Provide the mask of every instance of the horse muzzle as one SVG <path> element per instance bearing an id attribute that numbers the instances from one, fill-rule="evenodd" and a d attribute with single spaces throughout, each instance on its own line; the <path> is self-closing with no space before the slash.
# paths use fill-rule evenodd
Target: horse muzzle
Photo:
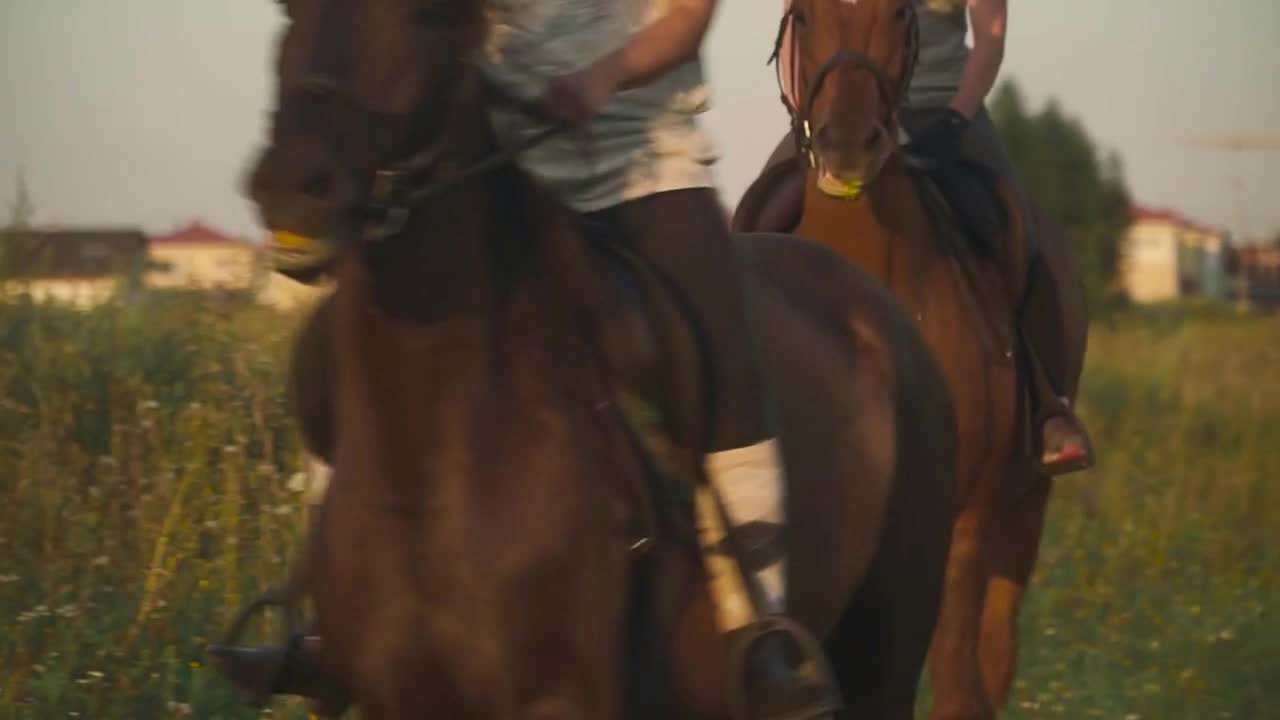
<path id="1" fill-rule="evenodd" d="M 247 193 L 256 206 L 260 221 L 272 233 L 267 248 L 276 270 L 296 279 L 304 279 L 321 272 L 333 263 L 339 248 L 339 239 L 353 231 L 355 218 L 354 207 L 358 198 L 357 184 L 327 148 L 320 143 L 274 144 L 262 153 L 248 180 Z"/>
<path id="2" fill-rule="evenodd" d="M 826 195 L 847 200 L 854 200 L 860 197 L 866 184 L 872 181 L 887 159 L 892 149 L 888 132 L 878 123 L 871 124 L 868 129 L 856 130 L 856 125 L 841 124 L 829 122 L 818 126 L 812 137 L 813 164 L 817 174 L 817 187 Z"/>

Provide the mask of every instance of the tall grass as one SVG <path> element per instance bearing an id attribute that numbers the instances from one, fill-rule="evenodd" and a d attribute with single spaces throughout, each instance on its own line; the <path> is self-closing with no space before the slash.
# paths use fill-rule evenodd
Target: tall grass
<path id="1" fill-rule="evenodd" d="M 297 317 L 241 306 L 212 307 L 202 297 L 151 294 L 138 305 L 75 313 L 23 304 L 0 305 L 0 668 L 0 718 L 245 718 L 258 716 L 200 663 L 202 650 L 249 596 L 283 576 L 299 541 L 301 447 L 283 398 L 284 354 Z M 1176 308 L 1117 316 L 1094 333 L 1081 408 L 1099 445 L 1100 468 L 1059 482 L 1052 503 L 1044 548 L 1023 618 L 1024 646 L 1010 717 L 1261 718 L 1280 704 L 1280 632 L 1274 609 L 1280 601 L 1280 556 L 1272 549 L 1280 522 L 1280 459 L 1280 325 L 1272 320 Z M 279 701 L 274 716 L 301 716 L 299 704 Z"/>
<path id="2" fill-rule="evenodd" d="M 1146 718 L 1154 720 L 1280 717 L 1280 557 L 1275 548 L 1280 529 L 1280 322 L 1273 318 L 1240 317 L 1222 309 L 1169 307 L 1122 315 L 1093 333 L 1080 409 L 1098 444 L 1099 466 L 1093 471 L 1059 480 L 1052 500 L 1044 547 L 1023 616 L 1023 648 L 1010 717 Z"/>
<path id="3" fill-rule="evenodd" d="M 264 311 L 238 307 L 212 308 L 196 296 L 154 293 L 137 306 L 103 308 L 84 314 L 25 304 L 3 306 L 0 317 L 0 549 L 0 716 L 7 718 L 83 717 L 87 718 L 252 717 L 201 664 L 202 648 L 246 598 L 282 576 L 298 540 L 300 501 L 289 482 L 302 458 L 281 391 L 288 323 Z"/>

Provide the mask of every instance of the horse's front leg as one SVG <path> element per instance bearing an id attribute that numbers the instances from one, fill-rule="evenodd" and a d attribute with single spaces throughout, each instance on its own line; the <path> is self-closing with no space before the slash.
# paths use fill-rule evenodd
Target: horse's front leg
<path id="1" fill-rule="evenodd" d="M 994 710 L 983 687 L 978 658 L 979 632 L 986 590 L 985 540 L 990 522 L 989 504 L 975 501 L 972 495 L 954 523 L 950 554 L 947 562 L 943 601 L 930 652 L 930 665 L 933 699 L 929 720 L 986 720 L 994 717 Z"/>
<path id="2" fill-rule="evenodd" d="M 988 700 L 997 709 L 1006 705 L 1016 670 L 1017 656 L 1017 639 L 1019 612 L 1040 548 L 1045 515 L 1052 483 L 1048 477 L 1027 477 L 1029 490 L 1007 506 L 1002 504 L 999 518 L 993 525 L 990 535 L 990 563 L 980 641 L 980 666 Z"/>

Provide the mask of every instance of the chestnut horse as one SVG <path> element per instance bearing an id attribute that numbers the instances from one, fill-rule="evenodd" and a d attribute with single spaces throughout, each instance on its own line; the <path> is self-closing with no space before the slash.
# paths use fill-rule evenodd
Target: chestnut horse
<path id="1" fill-rule="evenodd" d="M 330 711 L 353 703 L 370 720 L 430 717 L 504 720 L 729 717 L 725 646 L 717 632 L 689 504 L 701 439 L 658 428 L 687 450 L 665 464 L 636 437 L 640 414 L 620 410 L 620 396 L 642 395 L 670 421 L 680 405 L 702 415 L 706 396 L 696 329 L 643 259 L 586 242 L 569 213 L 513 164 L 514 149 L 497 147 L 486 119 L 487 102 L 497 102 L 471 58 L 483 48 L 487 7 L 477 0 L 288 0 L 271 137 L 254 170 L 250 191 L 266 225 L 286 239 L 330 238 L 313 262 L 336 277 L 336 293 L 310 321 L 294 353 L 297 403 L 309 448 L 334 466 L 296 586 L 311 598 L 320 643 L 303 643 L 332 681 Z M 856 718 L 909 719 L 937 615 L 953 514 L 955 420 L 944 378 L 914 325 L 882 287 L 832 251 L 787 235 L 737 235 L 787 462 L 791 614 L 823 642 L 847 709 Z M 212 650 L 224 671 L 240 649 L 232 638 Z M 265 677 L 258 689 L 273 693 L 281 687 Z"/>
<path id="2" fill-rule="evenodd" d="M 795 0 L 783 19 L 774 59 L 783 45 L 781 35 L 790 25 L 792 86 L 799 108 L 783 97 L 792 115 L 796 158 L 790 162 L 771 161 L 740 202 L 734 220 L 735 230 L 790 231 L 834 249 L 883 282 L 917 322 L 944 371 L 956 406 L 960 444 L 956 468 L 960 507 L 955 523 L 944 600 L 930 656 L 934 718 L 989 718 L 1006 703 L 1015 667 L 1017 614 L 1037 554 L 1051 481 L 1040 473 L 1029 455 L 1027 373 L 1040 380 L 1019 341 L 1014 318 L 1027 281 L 1022 221 L 1008 187 L 978 168 L 963 200 L 942 196 L 930 175 L 937 170 L 898 152 L 898 116 L 918 49 L 915 8 L 911 0 Z M 1083 283 L 1059 231 L 1037 214 L 1043 253 L 1066 324 L 1054 330 L 1063 349 L 1068 398 L 1074 399 L 1083 365 L 1087 331 Z M 1005 239 L 963 237 L 965 213 L 984 200 L 1002 212 Z"/>

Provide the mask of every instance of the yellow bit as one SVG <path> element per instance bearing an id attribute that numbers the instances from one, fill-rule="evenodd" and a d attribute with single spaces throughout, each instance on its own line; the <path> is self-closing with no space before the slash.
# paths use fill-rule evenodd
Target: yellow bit
<path id="1" fill-rule="evenodd" d="M 315 242 L 314 238 L 309 237 L 286 231 L 273 231 L 272 236 L 275 244 L 279 247 L 293 249 L 302 249 L 312 246 Z"/>
<path id="2" fill-rule="evenodd" d="M 856 200 L 861 196 L 864 186 L 862 181 L 842 181 L 830 175 L 824 174 L 819 176 L 818 187 L 822 192 L 830 196 L 845 200 Z"/>

